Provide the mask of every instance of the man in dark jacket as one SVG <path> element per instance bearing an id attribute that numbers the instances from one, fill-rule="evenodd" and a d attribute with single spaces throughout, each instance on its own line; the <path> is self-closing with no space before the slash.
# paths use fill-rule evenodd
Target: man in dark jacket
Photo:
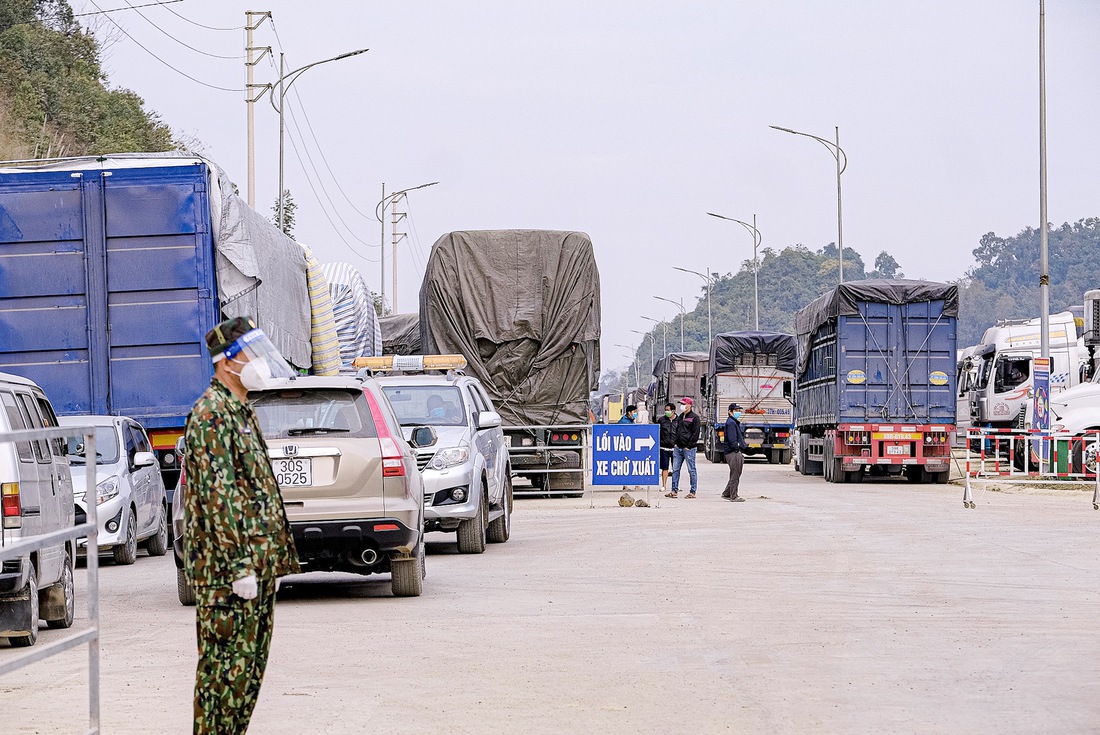
<path id="1" fill-rule="evenodd" d="M 675 447 L 674 430 L 675 408 L 674 404 L 668 402 L 664 407 L 664 413 L 656 420 L 660 430 L 660 454 L 661 486 L 662 491 L 667 491 L 668 478 Z"/>
<path id="2" fill-rule="evenodd" d="M 632 404 L 626 407 L 622 416 L 617 423 L 622 424 L 634 424 L 637 416 L 637 406 Z"/>
<path id="3" fill-rule="evenodd" d="M 686 498 L 691 499 L 696 498 L 697 484 L 696 451 L 700 430 L 700 418 L 693 410 L 693 398 L 685 397 L 679 400 L 680 412 L 673 423 L 674 443 L 672 483 L 672 491 L 665 496 L 672 498 L 678 497 L 678 486 L 682 464 L 686 461 L 690 478 L 690 491 Z"/>
<path id="4" fill-rule="evenodd" d="M 724 453 L 725 460 L 729 468 L 729 479 L 722 497 L 733 502 L 745 502 L 738 494 L 739 481 L 742 473 L 744 460 L 742 452 L 747 446 L 742 428 L 739 422 L 742 409 L 738 404 L 734 403 L 729 405 L 721 448 Z"/>

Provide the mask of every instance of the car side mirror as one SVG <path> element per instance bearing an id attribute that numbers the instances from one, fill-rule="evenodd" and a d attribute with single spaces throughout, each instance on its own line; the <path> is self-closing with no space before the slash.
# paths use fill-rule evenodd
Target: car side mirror
<path id="1" fill-rule="evenodd" d="M 138 452 L 134 454 L 133 465 L 136 468 L 141 468 L 157 465 L 157 460 L 155 456 L 152 452 Z"/>
<path id="2" fill-rule="evenodd" d="M 427 426 L 422 426 L 414 429 L 412 433 L 410 443 L 414 448 L 429 447 L 434 445 L 437 441 L 437 435 L 433 427 Z"/>
<path id="3" fill-rule="evenodd" d="M 500 427 L 502 423 L 500 415 L 493 411 L 480 411 L 477 416 L 477 428 L 480 430 Z"/>

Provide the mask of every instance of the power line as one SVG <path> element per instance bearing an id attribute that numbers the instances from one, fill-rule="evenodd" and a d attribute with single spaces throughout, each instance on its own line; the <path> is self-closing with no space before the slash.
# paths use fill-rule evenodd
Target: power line
<path id="1" fill-rule="evenodd" d="M 244 88 L 229 88 L 216 85 L 205 82 L 177 68 L 154 53 L 149 49 L 138 41 L 130 34 L 116 21 L 108 15 L 103 16 L 117 27 L 120 32 L 151 56 L 170 69 L 192 81 L 205 87 L 221 91 L 232 92 L 243 92 Z M 89 0 L 95 7 L 99 8 L 98 4 L 93 0 Z"/>
<path id="2" fill-rule="evenodd" d="M 127 2 L 128 7 L 84 12 L 78 13 L 74 13 L 72 17 L 77 17 L 103 14 L 140 8 L 144 7 L 165 6 L 171 3 L 176 3 L 184 1 L 182 0 L 164 0 L 161 2 L 151 2 L 135 6 Z M 167 8 L 165 9 L 172 10 Z"/>
<path id="3" fill-rule="evenodd" d="M 229 56 L 211 53 L 205 51 L 195 47 L 174 36 L 170 33 L 162 28 L 150 19 L 135 6 L 132 5 L 128 0 L 124 0 L 140 17 L 155 28 L 161 33 L 184 47 L 208 57 L 219 59 L 236 60 L 244 58 L 244 54 Z"/>
<path id="4" fill-rule="evenodd" d="M 216 27 L 203 24 L 188 18 L 182 15 L 173 9 L 165 7 L 166 10 L 186 22 L 201 28 L 214 31 L 236 31 L 243 30 L 245 26 L 223 27 Z M 183 0 L 170 0 L 170 2 L 179 2 Z"/>

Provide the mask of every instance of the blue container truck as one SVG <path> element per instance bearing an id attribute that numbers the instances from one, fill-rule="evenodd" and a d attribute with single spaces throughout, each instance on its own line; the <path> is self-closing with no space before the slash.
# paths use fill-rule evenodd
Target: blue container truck
<path id="1" fill-rule="evenodd" d="M 796 314 L 797 347 L 795 425 L 799 433 L 799 467 L 801 474 L 823 474 L 827 481 L 839 483 L 861 480 L 865 474 L 906 476 L 911 482 L 948 482 L 956 404 L 955 377 L 958 293 L 955 285 L 909 280 L 868 280 L 844 283 L 810 303 Z"/>
<path id="2" fill-rule="evenodd" d="M 145 425 L 169 487 L 175 487 L 176 460 L 172 451 L 192 405 L 211 380 L 212 368 L 203 337 L 224 315 L 254 314 L 289 360 L 294 353 L 309 368 L 309 304 L 305 286 L 305 264 L 301 249 L 239 200 L 220 171 L 200 159 L 75 159 L 43 168 L 0 168 L 0 370 L 34 379 L 46 391 L 59 415 L 112 414 L 130 416 Z M 245 241 L 260 263 L 253 274 L 235 268 L 229 258 L 251 270 L 242 259 Z M 284 309 L 265 308 L 272 295 L 263 293 L 263 281 L 278 285 Z M 301 350 L 301 321 L 283 315 L 304 309 L 306 350 Z M 232 231 L 219 247 L 214 246 L 219 225 Z"/>

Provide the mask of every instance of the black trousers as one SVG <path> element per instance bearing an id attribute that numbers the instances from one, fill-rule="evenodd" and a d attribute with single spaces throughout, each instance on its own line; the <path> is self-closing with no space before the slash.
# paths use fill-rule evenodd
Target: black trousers
<path id="1" fill-rule="evenodd" d="M 738 452 L 727 452 L 725 455 L 725 460 L 729 468 L 729 479 L 726 487 L 722 495 L 725 498 L 734 498 L 738 497 L 739 482 L 743 469 L 744 458 L 742 453 Z"/>

